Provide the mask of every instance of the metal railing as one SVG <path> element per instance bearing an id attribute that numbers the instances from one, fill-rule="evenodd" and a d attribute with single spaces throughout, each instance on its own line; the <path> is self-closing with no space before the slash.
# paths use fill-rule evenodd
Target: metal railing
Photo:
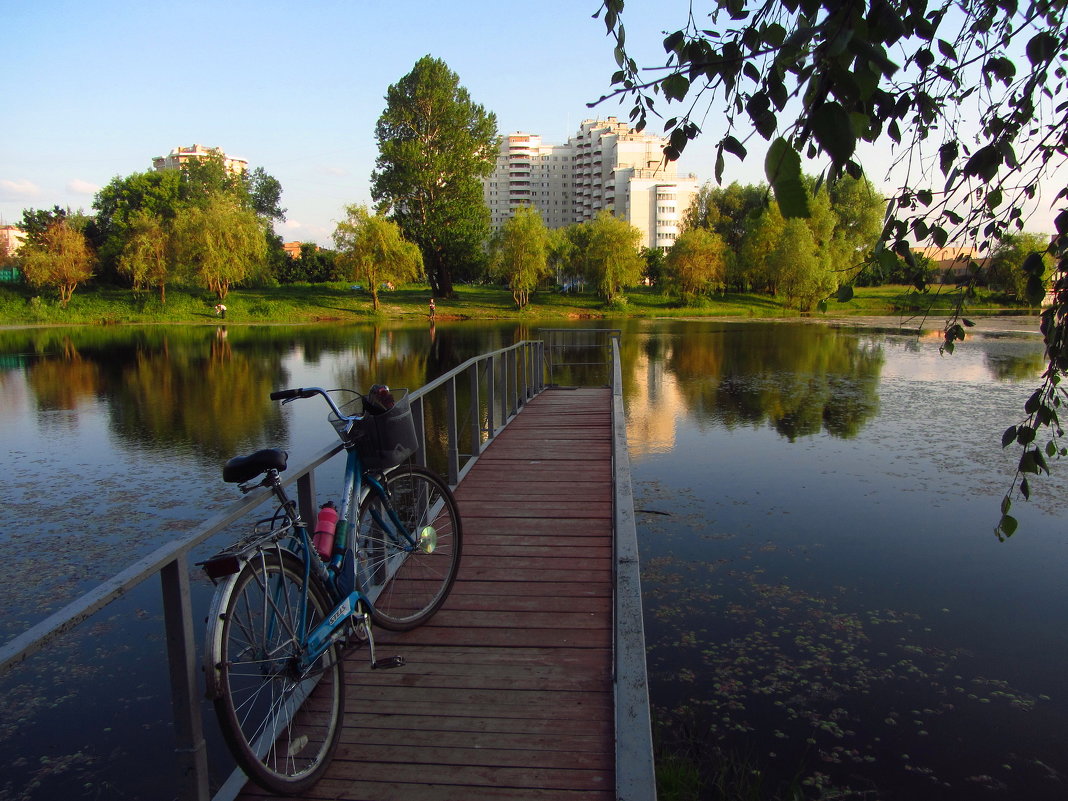
<path id="1" fill-rule="evenodd" d="M 619 329 L 573 328 L 564 329 L 545 328 L 538 330 L 538 334 L 545 343 L 545 362 L 549 386 L 558 386 L 564 383 L 588 385 L 597 384 L 608 386 L 612 383 L 611 368 L 614 356 L 613 343 L 618 344 L 621 333 Z"/>
<path id="2" fill-rule="evenodd" d="M 639 558 L 629 455 L 623 397 L 618 331 L 611 343 L 611 381 L 612 395 L 614 515 L 613 524 L 614 599 L 613 608 L 613 667 L 615 706 L 615 737 L 616 747 L 615 798 L 619 801 L 656 801 L 656 783 L 644 630 Z"/>
<path id="3" fill-rule="evenodd" d="M 180 766 L 180 785 L 174 789 L 174 797 L 189 801 L 209 801 L 208 758 L 201 713 L 196 642 L 199 633 L 192 616 L 189 566 L 191 550 L 239 520 L 270 498 L 270 490 L 259 490 L 210 518 L 180 540 L 161 547 L 0 647 L 0 676 L 81 624 L 98 611 L 158 573 L 161 579 L 177 755 Z M 544 342 L 527 340 L 511 346 L 474 357 L 411 393 L 410 399 L 421 446 L 417 458 L 423 465 L 439 457 L 452 487 L 467 473 L 483 449 L 530 399 L 546 388 L 543 376 Z M 300 511 L 305 520 L 314 520 L 316 511 L 314 471 L 342 450 L 340 442 L 325 448 L 304 466 L 287 470 L 284 486 L 296 483 Z M 444 454 L 427 447 L 427 423 L 438 392 L 444 394 Z"/>

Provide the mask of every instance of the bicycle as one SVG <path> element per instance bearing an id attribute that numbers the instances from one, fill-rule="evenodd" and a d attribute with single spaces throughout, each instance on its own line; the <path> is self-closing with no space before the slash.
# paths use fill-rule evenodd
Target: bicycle
<path id="1" fill-rule="evenodd" d="M 222 478 L 246 493 L 266 486 L 280 504 L 272 517 L 256 522 L 250 535 L 200 564 L 217 586 L 208 617 L 205 653 L 206 682 L 225 740 L 247 776 L 268 790 L 283 794 L 303 793 L 320 779 L 338 746 L 345 703 L 342 648 L 355 642 L 367 642 L 372 670 L 403 666 L 403 657 L 376 658 L 372 624 L 391 630 L 405 631 L 426 622 L 446 600 L 458 570 L 462 543 L 461 521 L 451 490 L 435 473 L 409 462 L 418 445 L 406 392 L 390 406 L 390 393 L 356 394 L 364 414 L 345 415 L 325 389 L 310 387 L 271 392 L 271 398 L 286 403 L 320 394 L 330 406 L 330 420 L 347 453 L 342 503 L 331 545 L 311 534 L 294 501 L 289 500 L 278 474 L 286 469 L 287 452 L 270 448 L 227 461 Z"/>

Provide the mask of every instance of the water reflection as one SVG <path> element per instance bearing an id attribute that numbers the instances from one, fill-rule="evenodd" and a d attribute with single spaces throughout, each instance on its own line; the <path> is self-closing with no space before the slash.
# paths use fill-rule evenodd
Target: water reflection
<path id="1" fill-rule="evenodd" d="M 823 432 L 839 438 L 852 438 L 878 411 L 878 384 L 884 357 L 879 342 L 821 326 L 785 326 L 773 324 L 720 325 L 676 323 L 652 334 L 624 338 L 624 362 L 632 366 L 625 377 L 625 395 L 642 408 L 633 417 L 632 445 L 655 451 L 670 448 L 674 438 L 673 421 L 688 416 L 728 427 L 769 425 L 789 441 Z"/>

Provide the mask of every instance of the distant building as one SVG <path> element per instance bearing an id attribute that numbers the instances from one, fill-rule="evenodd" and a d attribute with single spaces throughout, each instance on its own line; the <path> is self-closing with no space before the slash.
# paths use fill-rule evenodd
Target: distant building
<path id="1" fill-rule="evenodd" d="M 556 229 L 590 220 L 604 208 L 643 231 L 642 245 L 667 250 L 679 235 L 682 217 L 699 189 L 695 175 L 679 175 L 675 163 L 665 161 L 662 153 L 666 138 L 637 132 L 612 116 L 605 120 L 583 120 L 577 133 L 564 144 L 544 144 L 540 135 L 520 132 L 504 137 L 493 173 L 484 180 L 484 196 L 490 211 L 492 229 L 499 230 L 521 205 L 535 206 L 548 228 Z"/>
<path id="2" fill-rule="evenodd" d="M 951 281 L 968 275 L 970 265 L 975 265 L 980 269 L 985 268 L 989 260 L 985 257 L 979 257 L 979 252 L 976 248 L 968 246 L 961 247 L 957 246 L 915 248 L 914 251 L 930 260 L 934 269 L 941 275 L 944 281 Z"/>
<path id="3" fill-rule="evenodd" d="M 5 253 L 10 256 L 15 254 L 18 250 L 25 238 L 25 233 L 18 227 L 14 225 L 0 225 L 0 253 Z"/>
<path id="4" fill-rule="evenodd" d="M 298 241 L 289 242 L 283 243 L 283 249 L 288 256 L 294 259 L 301 259 L 301 249 L 302 243 Z"/>
<path id="5" fill-rule="evenodd" d="M 197 144 L 186 147 L 179 147 L 172 149 L 168 155 L 153 158 L 153 168 L 158 171 L 178 169 L 185 163 L 193 159 L 201 159 L 213 155 L 221 155 L 225 169 L 232 174 L 244 174 L 248 169 L 248 162 L 244 159 L 229 156 L 218 147 L 207 147 Z"/>

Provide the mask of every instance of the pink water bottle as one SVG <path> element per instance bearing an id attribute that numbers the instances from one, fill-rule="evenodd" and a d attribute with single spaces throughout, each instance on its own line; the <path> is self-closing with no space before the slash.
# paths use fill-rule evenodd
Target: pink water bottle
<path id="1" fill-rule="evenodd" d="M 317 518 L 313 538 L 313 543 L 316 551 L 325 562 L 331 558 L 336 526 L 338 519 L 338 514 L 335 504 L 329 501 L 320 508 Z"/>

